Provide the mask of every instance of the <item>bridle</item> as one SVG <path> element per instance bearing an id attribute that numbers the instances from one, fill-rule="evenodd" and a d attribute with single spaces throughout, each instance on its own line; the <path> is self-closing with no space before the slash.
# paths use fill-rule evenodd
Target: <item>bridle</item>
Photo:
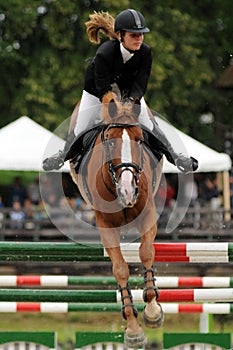
<path id="1" fill-rule="evenodd" d="M 101 135 L 101 140 L 106 156 L 106 162 L 108 166 L 108 170 L 113 184 L 116 189 L 118 186 L 118 182 L 124 171 L 130 171 L 132 174 L 135 181 L 136 186 L 135 191 L 138 191 L 138 185 L 140 174 L 142 173 L 143 169 L 143 165 L 144 159 L 143 150 L 141 150 L 141 158 L 140 165 L 136 164 L 132 162 L 122 162 L 118 164 L 114 165 L 111 158 L 111 153 L 108 140 L 109 141 L 107 137 L 105 139 L 105 132 L 111 129 L 112 128 L 129 128 L 135 126 L 140 126 L 140 124 L 138 123 L 125 124 L 123 123 L 112 123 L 108 125 L 107 126 L 107 127 L 102 130 Z M 116 196 L 115 192 L 110 188 L 104 180 L 103 175 L 102 173 L 102 177 L 106 187 L 107 187 L 110 192 Z M 119 175 L 117 177 L 116 172 L 120 169 L 122 169 Z M 103 158 L 102 161 L 102 165 L 103 167 L 104 160 Z M 134 168 L 135 172 L 133 170 Z"/>

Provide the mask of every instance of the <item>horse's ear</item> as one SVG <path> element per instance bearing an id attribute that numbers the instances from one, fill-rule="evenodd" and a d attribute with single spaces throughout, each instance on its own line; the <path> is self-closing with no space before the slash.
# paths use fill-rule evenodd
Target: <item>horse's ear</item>
<path id="1" fill-rule="evenodd" d="M 139 98 L 138 98 L 134 99 L 134 100 L 132 109 L 135 116 L 136 117 L 138 117 L 140 115 L 141 111 L 141 103 Z"/>
<path id="2" fill-rule="evenodd" d="M 109 103 L 108 107 L 108 111 L 111 118 L 114 118 L 116 116 L 117 112 L 117 105 L 114 100 L 113 98 Z"/>
<path id="3" fill-rule="evenodd" d="M 117 101 L 118 103 L 117 97 L 115 93 L 111 91 L 109 91 L 103 96 L 102 100 L 101 115 L 101 119 L 105 122 L 109 122 L 112 118 L 116 116 L 117 112 Z"/>

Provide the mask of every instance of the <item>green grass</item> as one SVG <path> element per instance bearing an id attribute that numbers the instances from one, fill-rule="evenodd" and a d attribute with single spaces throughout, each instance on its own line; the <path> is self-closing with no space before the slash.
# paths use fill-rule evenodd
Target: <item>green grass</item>
<path id="1" fill-rule="evenodd" d="M 58 342 L 62 344 L 62 349 L 69 349 L 68 345 L 70 342 L 75 343 L 75 333 L 79 331 L 124 331 L 126 325 L 126 321 L 122 317 L 120 313 L 98 313 L 94 312 L 78 313 L 73 312 L 73 313 L 60 314 L 24 313 L 9 313 L 1 314 L 0 331 L 56 331 L 58 335 Z M 148 340 L 162 344 L 162 336 L 163 332 L 199 332 L 199 314 L 170 314 L 165 316 L 165 321 L 163 327 L 159 329 L 148 329 L 144 327 Z M 218 320 L 214 320 L 212 332 L 229 332 L 233 334 L 233 320 L 224 324 L 224 329 L 222 329 L 222 323 L 220 324 Z M 142 324 L 141 314 L 139 315 L 139 322 Z"/>

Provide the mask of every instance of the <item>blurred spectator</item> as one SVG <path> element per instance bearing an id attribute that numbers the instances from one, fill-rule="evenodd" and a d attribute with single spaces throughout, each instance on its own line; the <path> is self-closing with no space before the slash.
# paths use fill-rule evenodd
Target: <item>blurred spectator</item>
<path id="1" fill-rule="evenodd" d="M 12 185 L 10 186 L 9 193 L 10 206 L 13 206 L 13 204 L 15 201 L 19 201 L 22 207 L 24 205 L 24 201 L 26 196 L 26 191 L 24 185 L 23 185 L 20 177 L 18 176 L 16 177 L 15 177 Z"/>
<path id="2" fill-rule="evenodd" d="M 216 224 L 217 224 L 219 228 L 222 224 L 222 214 L 218 212 L 218 208 L 219 210 L 221 206 L 221 197 L 222 191 L 218 190 L 217 182 L 216 178 L 212 178 L 209 176 L 207 176 L 204 181 L 200 183 L 200 192 L 199 194 L 202 207 L 210 211 L 210 216 L 208 213 L 204 216 L 204 220 L 202 222 L 202 227 L 204 228 L 206 227 L 208 222 L 211 227 Z"/>
<path id="3" fill-rule="evenodd" d="M 5 206 L 2 199 L 2 196 L 0 194 L 0 208 L 4 208 Z"/>
<path id="4" fill-rule="evenodd" d="M 201 182 L 200 187 L 200 191 L 199 196 L 202 203 L 202 204 L 207 205 L 211 207 L 211 209 L 215 209 L 220 206 L 221 202 L 220 195 L 221 195 L 221 191 L 219 190 L 216 182 L 216 178 L 212 179 L 210 179 L 212 178 L 207 176 L 203 182 Z"/>
<path id="5" fill-rule="evenodd" d="M 70 207 L 73 211 L 75 215 L 75 216 L 77 219 L 81 219 L 82 214 L 81 213 L 80 209 L 78 207 L 77 199 L 74 197 L 69 198 L 68 200 Z"/>
<path id="6" fill-rule="evenodd" d="M 28 195 L 31 200 L 32 204 L 38 205 L 38 204 L 40 200 L 40 192 L 39 183 L 39 179 L 40 178 L 36 177 L 33 182 L 30 183 L 27 189 L 27 191 Z"/>
<path id="7" fill-rule="evenodd" d="M 34 216 L 35 214 L 35 207 L 32 202 L 30 198 L 26 198 L 24 202 L 24 209 L 23 207 L 25 214 L 25 224 L 24 226 L 25 228 L 30 230 L 35 228 Z"/>
<path id="8" fill-rule="evenodd" d="M 41 198 L 37 206 L 36 205 L 36 209 L 34 215 L 34 219 L 38 221 L 39 222 L 41 220 L 46 220 L 48 219 L 48 215 L 46 211 L 46 202 L 45 204 Z"/>
<path id="9" fill-rule="evenodd" d="M 81 211 L 88 210 L 89 210 L 89 209 L 86 203 L 82 198 L 81 196 L 77 197 L 76 198 L 76 203 L 77 209 Z"/>
<path id="10" fill-rule="evenodd" d="M 2 212 L 0 212 L 0 229 L 4 228 L 3 227 L 4 213 Z M 0 194 L 0 208 L 4 208 L 5 206 L 2 200 L 2 196 Z"/>
<path id="11" fill-rule="evenodd" d="M 50 192 L 47 197 L 45 203 L 46 208 L 54 208 L 59 206 L 59 203 L 57 197 L 55 193 Z"/>
<path id="12" fill-rule="evenodd" d="M 156 209 L 156 213 L 158 221 L 158 227 L 162 228 L 166 226 L 167 224 L 168 218 L 172 210 L 175 201 L 176 191 L 175 186 L 174 186 L 169 178 L 164 176 L 162 178 L 157 191 L 155 198 Z"/>
<path id="13" fill-rule="evenodd" d="M 13 204 L 12 209 L 9 214 L 9 217 L 11 221 L 10 223 L 10 227 L 13 229 L 19 229 L 23 228 L 24 221 L 25 215 L 24 210 L 23 212 L 22 207 L 20 201 L 17 200 L 13 202 Z"/>
<path id="14" fill-rule="evenodd" d="M 162 180 L 159 186 L 158 190 L 156 194 L 156 206 L 159 208 L 167 207 L 171 207 L 172 206 L 175 199 L 176 192 L 175 188 L 172 184 L 170 180 L 167 178 L 164 180 Z"/>
<path id="15" fill-rule="evenodd" d="M 76 219 L 79 219 L 89 223 L 95 224 L 95 217 L 93 209 L 89 207 L 86 203 L 82 198 L 83 197 L 77 196 L 79 197 L 73 197 L 69 198 L 69 204 L 71 208 L 74 212 Z"/>
<path id="16" fill-rule="evenodd" d="M 176 192 L 175 188 L 171 183 L 167 177 L 167 190 L 165 206 L 167 207 L 171 207 L 173 204 L 175 198 Z"/>

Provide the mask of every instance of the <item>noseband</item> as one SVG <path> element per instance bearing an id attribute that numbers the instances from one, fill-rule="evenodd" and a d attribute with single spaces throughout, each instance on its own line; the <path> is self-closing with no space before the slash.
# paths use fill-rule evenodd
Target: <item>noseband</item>
<path id="1" fill-rule="evenodd" d="M 106 160 L 108 167 L 109 174 L 110 174 L 113 185 L 117 188 L 118 184 L 118 181 L 121 176 L 123 172 L 127 170 L 131 172 L 135 180 L 136 186 L 138 183 L 140 174 L 141 174 L 143 167 L 143 162 L 144 158 L 143 156 L 143 152 L 141 152 L 141 164 L 140 166 L 132 162 L 122 162 L 118 164 L 114 165 L 111 158 L 109 143 L 107 142 L 108 140 L 104 138 L 104 133 L 106 130 L 110 130 L 112 128 L 129 128 L 135 126 L 140 126 L 140 124 L 138 123 L 125 124 L 123 123 L 112 123 L 107 126 L 107 128 L 102 130 L 101 137 L 101 141 L 104 147 L 106 155 Z M 118 177 L 117 179 L 116 172 L 122 168 L 123 168 Z M 113 193 L 113 191 L 108 187 L 106 183 L 104 184 L 107 186 L 111 193 Z M 133 172 L 132 168 L 135 169 L 136 172 Z"/>

